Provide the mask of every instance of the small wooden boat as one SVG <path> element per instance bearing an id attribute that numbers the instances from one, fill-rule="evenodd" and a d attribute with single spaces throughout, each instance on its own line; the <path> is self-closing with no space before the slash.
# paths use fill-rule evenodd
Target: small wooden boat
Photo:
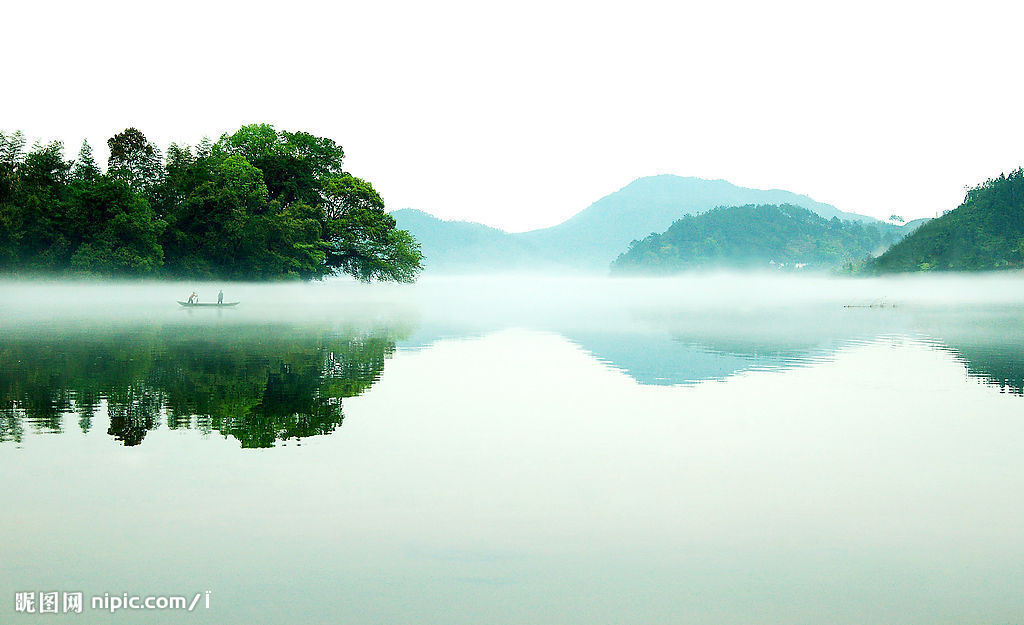
<path id="1" fill-rule="evenodd" d="M 217 308 L 230 307 L 237 306 L 240 302 L 209 303 L 193 303 L 178 301 L 178 304 L 184 307 L 212 307 Z"/>

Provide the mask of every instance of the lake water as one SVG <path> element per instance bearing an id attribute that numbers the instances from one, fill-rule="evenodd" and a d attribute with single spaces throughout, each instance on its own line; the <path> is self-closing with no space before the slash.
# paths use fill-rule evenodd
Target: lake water
<path id="1" fill-rule="evenodd" d="M 1021 623 L 1024 600 L 1024 279 L 1010 277 L 839 280 L 724 275 L 660 280 L 581 278 L 432 279 L 410 287 L 368 286 L 342 281 L 313 285 L 229 285 L 226 299 L 243 301 L 236 310 L 182 310 L 177 305 L 196 285 L 4 283 L 0 308 L 0 622 L 406 624 L 851 623 Z M 83 592 L 83 615 L 16 613 L 16 592 Z M 91 597 L 200 596 L 194 611 L 93 609 Z M 210 302 L 220 285 L 200 286 L 200 297 Z"/>

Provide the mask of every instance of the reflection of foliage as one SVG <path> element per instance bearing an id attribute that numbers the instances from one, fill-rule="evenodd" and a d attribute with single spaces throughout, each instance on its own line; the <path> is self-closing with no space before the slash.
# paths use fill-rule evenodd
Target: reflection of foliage
<path id="1" fill-rule="evenodd" d="M 24 432 L 23 424 L 19 414 L 14 409 L 4 409 L 0 411 L 0 442 L 5 441 L 10 441 L 21 442 Z"/>
<path id="2" fill-rule="evenodd" d="M 110 422 L 108 433 L 128 446 L 132 446 L 140 444 L 149 430 L 153 429 L 159 425 L 159 415 L 162 401 L 159 391 L 140 385 L 130 385 L 124 388 L 113 389 L 108 399 L 108 410 Z"/>
<path id="3" fill-rule="evenodd" d="M 968 308 L 958 309 L 956 313 L 941 315 L 920 314 L 918 321 L 922 332 L 932 337 L 943 347 L 963 362 L 969 375 L 987 384 L 998 387 L 1002 392 L 1024 397 L 1024 318 L 1016 306 L 1002 307 L 989 307 L 983 310 Z"/>
<path id="4" fill-rule="evenodd" d="M 950 348 L 963 360 L 970 375 L 986 383 L 997 387 L 1003 392 L 1018 396 L 1024 396 L 1024 364 L 1019 357 L 1015 358 L 1004 348 L 999 347 L 970 345 L 972 346 L 954 346 Z"/>
<path id="5" fill-rule="evenodd" d="M 277 441 L 333 432 L 343 421 L 341 399 L 361 394 L 379 379 L 386 359 L 395 351 L 395 338 L 387 331 L 312 334 L 296 330 L 263 327 L 210 329 L 152 328 L 125 334 L 0 338 L 0 440 L 20 440 L 23 421 L 42 431 L 60 431 L 63 414 L 77 412 L 81 429 L 87 432 L 104 399 L 109 417 L 109 434 L 126 445 L 137 445 L 165 419 L 169 427 L 216 431 L 239 440 L 243 447 L 270 447 Z"/>

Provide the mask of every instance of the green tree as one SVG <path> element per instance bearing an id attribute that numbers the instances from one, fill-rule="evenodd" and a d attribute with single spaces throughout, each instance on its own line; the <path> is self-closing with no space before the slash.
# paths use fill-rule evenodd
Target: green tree
<path id="1" fill-rule="evenodd" d="M 0 133 L 0 163 L 5 164 L 12 168 L 23 160 L 24 156 L 24 148 L 26 144 L 26 139 L 23 132 L 19 130 L 10 134 Z"/>
<path id="2" fill-rule="evenodd" d="M 124 181 L 135 191 L 140 192 L 147 191 L 158 182 L 162 169 L 162 161 L 159 149 L 146 138 L 142 132 L 132 126 L 108 139 L 109 154 L 107 174 L 112 177 Z"/>
<path id="3" fill-rule="evenodd" d="M 93 151 L 87 140 L 83 140 L 78 156 L 75 161 L 72 171 L 73 177 L 77 180 L 91 181 L 96 179 L 102 173 L 93 156 Z"/>
<path id="4" fill-rule="evenodd" d="M 405 231 L 397 230 L 394 218 L 384 211 L 384 202 L 368 182 L 347 174 L 329 176 L 324 182 L 324 238 L 327 244 L 327 266 L 363 280 L 390 280 L 411 283 L 422 268 L 422 257 L 418 243 Z"/>
<path id="5" fill-rule="evenodd" d="M 69 261 L 69 271 L 78 274 L 109 277 L 114 276 L 138 276 L 153 275 L 163 265 L 163 251 L 157 239 L 165 226 L 164 222 L 155 217 L 146 199 L 131 190 L 125 182 L 104 176 L 92 181 L 83 181 L 75 185 L 69 203 L 68 218 L 76 247 Z"/>
<path id="6" fill-rule="evenodd" d="M 422 255 L 415 240 L 407 233 L 397 230 L 394 218 L 386 213 L 383 201 L 370 183 L 345 172 L 343 168 L 344 150 L 333 141 L 301 132 L 277 132 L 270 124 L 244 126 L 235 133 L 221 138 L 214 150 L 230 154 L 241 154 L 263 172 L 270 196 L 285 205 L 296 202 L 306 204 L 319 212 L 322 242 L 320 252 L 307 248 L 312 255 L 322 253 L 326 267 L 324 273 L 339 272 L 351 275 L 361 280 L 380 280 L 413 281 L 422 269 Z"/>
<path id="7" fill-rule="evenodd" d="M 205 139 L 195 149 L 171 143 L 165 164 L 158 149 L 137 129 L 129 128 L 109 139 L 110 156 L 105 174 L 95 162 L 90 144 L 83 142 L 76 161 L 65 162 L 60 142 L 35 146 L 26 153 L 22 133 L 0 134 L 0 270 L 101 275 L 141 275 L 258 280 L 277 279 L 316 279 L 342 271 L 363 280 L 414 280 L 423 265 L 419 247 L 408 232 L 399 231 L 373 186 L 343 170 L 344 150 L 332 140 L 303 132 L 278 131 L 268 124 L 245 126 L 213 143 Z"/>
<path id="8" fill-rule="evenodd" d="M 316 137 L 308 133 L 277 131 L 270 124 L 255 124 L 243 127 L 231 135 L 224 135 L 214 148 L 215 152 L 241 155 L 249 162 L 262 171 L 271 197 L 279 200 L 284 204 L 298 201 L 311 205 L 318 205 L 322 203 L 323 182 L 327 177 L 341 175 L 344 150 L 331 139 Z"/>
<path id="9" fill-rule="evenodd" d="M 59 271 L 65 267 L 71 246 L 67 237 L 66 206 L 71 164 L 63 159 L 63 144 L 57 140 L 46 144 L 36 144 L 17 166 L 17 186 L 14 201 L 13 221 L 19 229 L 17 257 L 20 265 L 30 271 Z"/>

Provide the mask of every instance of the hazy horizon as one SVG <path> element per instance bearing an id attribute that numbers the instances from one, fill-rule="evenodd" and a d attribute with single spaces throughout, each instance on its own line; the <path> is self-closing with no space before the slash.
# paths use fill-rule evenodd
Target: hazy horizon
<path id="1" fill-rule="evenodd" d="M 0 278 L 5 296 L 0 302 L 0 320 L 27 319 L 43 314 L 65 319 L 74 317 L 108 319 L 130 316 L 149 320 L 157 310 L 165 319 L 206 313 L 181 309 L 175 301 L 184 301 L 194 289 L 202 302 L 215 302 L 218 290 L 224 290 L 226 301 L 242 301 L 236 310 L 206 311 L 230 319 L 310 320 L 316 322 L 346 314 L 417 308 L 439 318 L 471 319 L 496 312 L 533 314 L 550 309 L 579 313 L 598 307 L 608 309 L 651 308 L 715 310 L 731 308 L 770 309 L 802 305 L 842 306 L 882 302 L 911 307 L 1024 304 L 1024 291 L 1018 288 L 1020 271 L 981 274 L 937 273 L 868 277 L 831 276 L 821 272 L 798 274 L 771 271 L 712 270 L 687 272 L 669 276 L 611 276 L 604 273 L 531 271 L 498 273 L 424 274 L 415 284 L 365 283 L 343 276 L 310 282 L 239 282 L 208 280 L 17 279 Z"/>

